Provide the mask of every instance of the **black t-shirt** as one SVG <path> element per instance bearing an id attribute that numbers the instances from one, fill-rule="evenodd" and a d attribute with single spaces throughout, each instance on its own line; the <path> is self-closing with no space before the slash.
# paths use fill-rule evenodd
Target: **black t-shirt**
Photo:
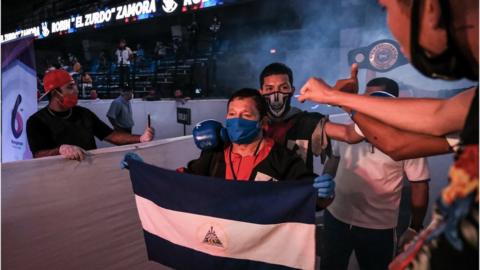
<path id="1" fill-rule="evenodd" d="M 313 180 L 316 175 L 311 172 L 311 170 L 308 170 L 303 160 L 293 152 L 280 145 L 274 144 L 267 157 L 256 166 L 253 169 L 249 179 L 253 181 L 257 176 L 258 173 L 268 176 L 279 181 L 290 180 L 312 179 Z M 186 171 L 188 173 L 199 175 L 216 177 L 221 178 L 225 178 L 226 170 L 226 165 L 224 153 L 224 150 L 220 148 L 210 150 L 202 151 L 201 155 L 198 159 L 190 161 L 187 166 Z"/>
<path id="2" fill-rule="evenodd" d="M 102 140 L 113 132 L 111 128 L 98 118 L 94 113 L 87 109 L 76 105 L 71 111 L 63 112 L 57 112 L 49 111 L 47 107 L 40 110 L 31 116 L 27 122 L 27 135 L 30 148 L 33 153 L 43 150 L 53 149 L 58 147 L 63 144 L 75 145 L 87 150 L 96 149 L 96 145 L 94 136 Z"/>

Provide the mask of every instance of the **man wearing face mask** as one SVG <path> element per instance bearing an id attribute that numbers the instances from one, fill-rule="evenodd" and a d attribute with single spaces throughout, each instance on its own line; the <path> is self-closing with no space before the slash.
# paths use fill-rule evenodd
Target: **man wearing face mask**
<path id="1" fill-rule="evenodd" d="M 85 155 L 85 150 L 97 149 L 94 137 L 104 140 L 116 145 L 119 145 L 152 141 L 154 134 L 153 129 L 147 128 L 143 135 L 133 135 L 118 131 L 114 131 L 98 118 L 94 113 L 87 109 L 77 105 L 78 95 L 78 89 L 72 77 L 65 70 L 54 70 L 47 73 L 44 78 L 44 88 L 46 93 L 49 97 L 49 102 L 47 106 L 41 109 L 30 117 L 27 122 L 27 135 L 30 148 L 33 154 L 34 158 L 38 158 L 48 156 L 61 155 L 68 159 L 83 160 Z"/>
<path id="2" fill-rule="evenodd" d="M 308 179 L 314 179 L 314 187 L 318 190 L 319 207 L 325 207 L 333 196 L 334 184 L 331 177 L 322 176 L 318 177 L 308 170 L 302 159 L 283 146 L 275 143 L 273 139 L 264 137 L 263 130 L 267 124 L 266 116 L 267 108 L 263 97 L 254 89 L 241 89 L 233 94 L 227 104 L 226 128 L 220 132 L 226 141 L 230 142 L 215 148 L 203 151 L 198 159 L 190 161 L 186 168 L 181 168 L 177 171 L 240 181 L 276 181 Z M 217 122 L 208 120 L 198 124 L 203 125 L 217 124 L 220 129 L 222 125 Z"/>
<path id="3" fill-rule="evenodd" d="M 425 135 L 441 137 L 454 133 L 460 134 L 460 142 L 456 150 L 456 160 L 449 173 L 450 183 L 442 192 L 437 204 L 437 211 L 430 226 L 390 264 L 390 269 L 478 269 L 478 154 L 479 123 L 478 98 L 478 87 L 467 90 L 449 99 L 405 99 L 391 100 L 353 95 L 334 91 L 321 79 L 311 78 L 301 90 L 300 101 L 308 100 L 350 108 L 356 112 L 353 118 L 357 122 L 359 116 L 366 116 L 385 123 L 405 132 L 413 132 Z M 400 44 L 404 53 L 413 65 L 425 75 L 433 78 L 450 79 L 467 78 L 478 82 L 478 50 L 479 32 L 478 1 L 460 0 L 379 0 L 380 4 L 387 10 L 387 22 L 393 34 Z M 412 144 L 422 148 L 422 142 L 411 140 Z M 403 157 L 413 156 L 418 154 L 413 150 Z M 379 137 L 383 135 L 379 130 L 375 135 Z"/>
<path id="4" fill-rule="evenodd" d="M 268 117 L 270 121 L 267 129 L 266 136 L 272 138 L 279 144 L 284 145 L 289 149 L 294 150 L 306 163 L 308 168 L 313 171 L 313 155 L 321 155 L 322 163 L 330 152 L 329 138 L 344 141 L 348 143 L 355 143 L 360 141 L 364 138 L 357 134 L 354 130 L 353 126 L 342 125 L 328 122 L 328 118 L 319 113 L 302 111 L 295 107 L 290 106 L 291 98 L 295 90 L 293 86 L 293 77 L 292 70 L 287 66 L 281 63 L 272 63 L 264 68 L 260 76 L 260 93 L 265 99 L 268 105 Z"/>

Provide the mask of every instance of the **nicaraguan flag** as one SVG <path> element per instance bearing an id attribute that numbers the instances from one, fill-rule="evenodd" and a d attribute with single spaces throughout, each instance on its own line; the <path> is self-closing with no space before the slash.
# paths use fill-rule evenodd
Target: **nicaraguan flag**
<path id="1" fill-rule="evenodd" d="M 315 258 L 315 229 L 314 220 L 316 195 L 310 181 L 264 182 L 249 182 L 231 181 L 187 174 L 181 174 L 129 159 L 128 163 L 137 206 L 144 233 L 149 259 L 177 269 L 313 269 Z"/>

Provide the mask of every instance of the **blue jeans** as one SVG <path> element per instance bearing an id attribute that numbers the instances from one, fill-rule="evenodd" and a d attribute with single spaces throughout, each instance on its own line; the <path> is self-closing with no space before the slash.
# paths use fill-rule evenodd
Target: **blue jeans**
<path id="1" fill-rule="evenodd" d="M 332 214 L 325 210 L 324 217 L 325 230 L 324 235 L 324 250 L 320 260 L 320 270 L 347 270 L 350 256 L 353 250 L 354 251 L 361 270 L 383 270 L 388 269 L 388 264 L 393 260 L 396 243 L 396 239 L 395 228 L 382 230 L 376 229 L 371 229 L 359 227 L 344 223 L 335 218 Z"/>

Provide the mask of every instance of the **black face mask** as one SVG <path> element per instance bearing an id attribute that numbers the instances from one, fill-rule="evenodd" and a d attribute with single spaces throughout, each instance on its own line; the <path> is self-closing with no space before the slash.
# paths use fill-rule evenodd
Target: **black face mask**
<path id="1" fill-rule="evenodd" d="M 478 67 L 471 67 L 468 61 L 460 54 L 460 50 L 456 46 L 453 37 L 452 23 L 450 23 L 450 12 L 448 4 L 448 0 L 439 0 L 441 8 L 443 25 L 446 29 L 447 33 L 447 49 L 440 55 L 433 57 L 428 57 L 419 43 L 420 13 L 420 8 L 421 0 L 413 0 L 411 14 L 411 45 L 410 43 L 411 64 L 425 76 L 433 78 L 439 78 L 447 80 L 453 80 L 460 79 L 465 77 L 471 80 L 478 81 Z"/>
<path id="2" fill-rule="evenodd" d="M 268 105 L 269 111 L 270 114 L 274 117 L 278 118 L 282 117 L 285 113 L 289 111 L 290 107 L 290 103 L 292 94 L 283 93 L 279 92 L 274 92 L 274 93 L 263 95 Z"/>

